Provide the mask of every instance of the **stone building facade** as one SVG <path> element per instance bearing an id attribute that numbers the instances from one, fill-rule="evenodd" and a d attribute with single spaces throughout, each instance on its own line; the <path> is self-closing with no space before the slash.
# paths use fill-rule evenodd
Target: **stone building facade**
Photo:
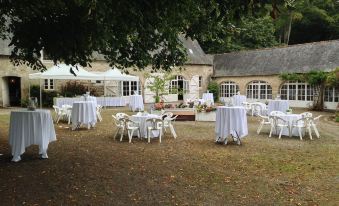
<path id="1" fill-rule="evenodd" d="M 313 88 L 305 82 L 284 82 L 278 77 L 282 73 L 306 73 L 315 70 L 331 71 L 339 67 L 339 40 L 333 41 L 320 42 L 282 47 L 220 54 L 214 56 L 213 67 L 213 78 L 220 86 L 220 98 L 226 101 L 238 91 L 242 94 L 247 96 L 248 101 L 260 101 L 265 102 L 269 99 L 273 99 L 279 95 L 283 99 L 287 99 L 292 107 L 311 107 L 315 94 Z M 328 109 L 335 109 L 339 100 L 339 88 L 329 87 L 325 89 L 325 107 Z"/>
<path id="2" fill-rule="evenodd" d="M 194 41 L 180 37 L 183 44 L 187 50 L 188 61 L 180 68 L 172 68 L 172 74 L 178 76 L 175 78 L 182 78 L 178 82 L 185 81 L 187 85 L 187 89 L 183 95 L 175 94 L 165 95 L 164 100 L 168 102 L 183 101 L 189 98 L 198 98 L 207 90 L 207 86 L 213 73 L 212 58 L 204 53 L 197 41 Z M 9 106 L 20 106 L 21 99 L 27 99 L 29 90 L 29 85 L 39 85 L 39 81 L 35 80 L 29 80 L 28 75 L 35 72 L 37 72 L 24 65 L 18 67 L 11 64 L 9 57 L 11 50 L 8 46 L 9 42 L 0 40 L 0 106 L 6 107 Z M 140 79 L 140 92 L 144 97 L 144 102 L 149 103 L 154 102 L 154 94 L 147 89 L 147 84 L 151 84 L 151 82 L 145 79 L 145 74 L 151 71 L 149 67 L 142 71 L 129 68 L 127 69 L 131 75 L 137 75 Z M 103 72 L 110 69 L 109 65 L 102 56 L 97 54 L 93 56 L 92 68 L 84 68 L 88 71 L 95 72 Z M 42 88 L 46 90 L 51 90 L 60 91 L 61 86 L 68 82 L 65 80 L 57 80 L 49 79 L 42 81 Z M 99 96 L 103 95 L 104 91 L 103 81 L 95 81 L 78 81 L 87 86 L 94 88 Z M 106 82 L 106 86 L 116 87 L 113 96 L 127 96 L 131 94 L 123 92 L 123 86 L 112 81 L 113 82 Z M 53 62 L 43 59 L 43 62 L 47 68 L 53 66 Z M 121 82 L 123 83 L 132 84 L 131 82 Z"/>

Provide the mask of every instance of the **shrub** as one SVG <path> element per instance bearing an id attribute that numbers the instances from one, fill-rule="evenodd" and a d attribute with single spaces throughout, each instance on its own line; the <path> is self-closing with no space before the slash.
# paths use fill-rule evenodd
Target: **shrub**
<path id="1" fill-rule="evenodd" d="M 212 93 L 213 93 L 215 103 L 216 102 L 218 102 L 219 98 L 219 86 L 217 82 L 213 81 L 211 81 L 208 85 L 207 89 Z"/>
<path id="2" fill-rule="evenodd" d="M 88 90 L 88 88 L 86 86 L 81 83 L 77 83 L 76 81 L 69 81 L 61 87 L 60 95 L 66 97 L 72 97 L 79 96 L 85 94 Z M 95 88 L 91 88 L 90 90 L 90 94 L 93 96 L 97 96 L 97 92 Z"/>
<path id="3" fill-rule="evenodd" d="M 48 91 L 42 90 L 42 106 L 45 107 L 49 107 L 53 106 L 53 99 L 58 96 L 58 93 L 55 91 Z M 35 97 L 38 99 L 38 103 L 37 107 L 40 103 L 40 87 L 37 85 L 32 85 L 30 89 L 30 95 L 31 97 Z M 28 103 L 28 98 L 27 100 L 23 99 L 21 102 L 21 106 L 23 107 L 27 107 Z"/>

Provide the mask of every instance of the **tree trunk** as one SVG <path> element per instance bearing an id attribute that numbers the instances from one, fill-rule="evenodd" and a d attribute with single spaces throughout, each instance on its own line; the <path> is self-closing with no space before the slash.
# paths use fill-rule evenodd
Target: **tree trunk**
<path id="1" fill-rule="evenodd" d="M 284 33 L 284 42 L 287 46 L 289 43 L 290 35 L 291 31 L 292 19 L 292 11 L 289 11 L 288 17 L 288 21 L 286 25 L 285 24 Z"/>

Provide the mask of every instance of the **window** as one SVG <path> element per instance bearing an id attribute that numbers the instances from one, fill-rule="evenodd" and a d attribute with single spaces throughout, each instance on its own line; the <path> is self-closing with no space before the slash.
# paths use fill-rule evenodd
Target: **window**
<path id="1" fill-rule="evenodd" d="M 203 87 L 202 86 L 203 77 L 201 76 L 199 76 L 199 87 Z"/>
<path id="2" fill-rule="evenodd" d="M 250 82 L 247 87 L 247 98 L 258 99 L 272 99 L 272 88 L 267 82 L 263 81 L 259 81 L 255 80 Z"/>
<path id="3" fill-rule="evenodd" d="M 292 81 L 287 81 L 287 82 L 283 84 L 280 90 L 281 98 L 281 99 L 288 100 L 311 101 L 313 101 L 314 90 L 313 87 L 308 84 L 304 82 Z"/>
<path id="4" fill-rule="evenodd" d="M 139 81 L 123 81 L 122 86 L 122 92 L 123 96 L 129 96 L 134 94 L 134 91 L 137 91 L 138 94 L 141 94 L 141 90 L 140 83 Z"/>
<path id="5" fill-rule="evenodd" d="M 236 94 L 239 90 L 239 86 L 232 81 L 225 81 L 227 82 L 222 82 L 220 85 L 220 97 L 231 97 Z"/>
<path id="6" fill-rule="evenodd" d="M 45 79 L 44 82 L 44 89 L 47 90 L 54 90 L 54 80 L 52 79 Z"/>
<path id="7" fill-rule="evenodd" d="M 339 88 L 337 87 L 338 88 L 332 87 L 327 87 L 325 88 L 324 97 L 324 101 L 327 102 L 339 102 Z"/>
<path id="8" fill-rule="evenodd" d="M 182 90 L 184 94 L 188 93 L 189 91 L 188 85 L 189 85 L 188 81 L 183 79 L 183 77 L 179 75 L 177 76 L 172 80 L 171 81 L 169 87 L 169 93 L 172 94 L 178 94 L 180 89 L 181 90 Z"/>

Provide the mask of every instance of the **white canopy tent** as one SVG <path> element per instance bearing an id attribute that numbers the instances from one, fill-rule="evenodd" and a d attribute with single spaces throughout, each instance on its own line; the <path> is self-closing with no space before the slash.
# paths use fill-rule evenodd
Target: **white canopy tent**
<path id="1" fill-rule="evenodd" d="M 128 81 L 130 86 L 130 81 L 135 81 L 139 82 L 139 78 L 140 77 L 124 74 L 116 68 L 112 69 L 109 69 L 105 72 L 89 72 L 85 70 L 80 66 L 75 67 L 70 65 L 62 64 L 57 65 L 53 66 L 46 71 L 37 73 L 29 74 L 29 79 L 40 79 L 40 107 L 42 102 L 41 86 L 42 82 L 41 80 L 46 79 L 70 80 L 104 80 L 104 94 L 106 97 L 106 81 L 118 81 L 122 84 L 123 81 Z M 76 75 L 76 76 L 70 72 L 71 68 Z M 137 90 L 139 90 L 139 83 L 137 85 Z M 30 97 L 30 90 L 29 95 Z"/>

